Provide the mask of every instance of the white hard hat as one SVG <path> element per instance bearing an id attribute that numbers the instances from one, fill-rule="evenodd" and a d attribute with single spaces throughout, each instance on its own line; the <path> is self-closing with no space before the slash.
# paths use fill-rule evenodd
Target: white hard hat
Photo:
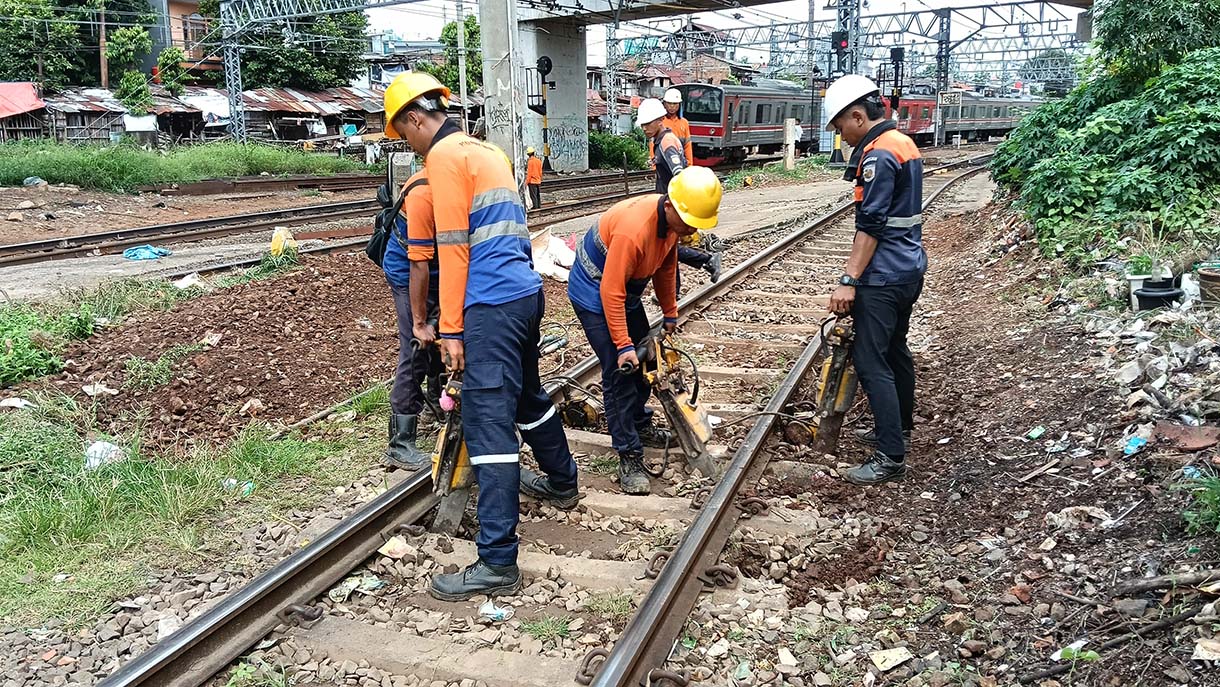
<path id="1" fill-rule="evenodd" d="M 677 88 L 670 88 L 665 91 L 663 101 L 667 103 L 681 104 L 682 100 L 682 94 Z"/>
<path id="2" fill-rule="evenodd" d="M 826 131 L 834 131 L 833 120 L 858 101 L 867 96 L 880 93 L 879 88 L 871 79 L 860 75 L 845 75 L 837 80 L 828 87 L 825 94 L 824 103 L 825 112 L 828 116 Z"/>
<path id="3" fill-rule="evenodd" d="M 641 102 L 638 109 L 637 125 L 642 126 L 657 120 L 663 118 L 667 113 L 661 101 L 655 98 L 648 98 Z"/>

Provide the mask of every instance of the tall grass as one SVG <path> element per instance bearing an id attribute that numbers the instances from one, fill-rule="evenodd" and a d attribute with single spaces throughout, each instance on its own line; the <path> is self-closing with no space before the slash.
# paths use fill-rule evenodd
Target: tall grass
<path id="1" fill-rule="evenodd" d="M 260 431 L 248 431 L 223 450 L 202 450 L 188 460 L 172 462 L 143 455 L 137 436 L 110 439 L 126 450 L 128 458 L 88 471 L 84 466 L 85 437 L 92 425 L 90 408 L 61 395 L 35 396 L 36 408 L 0 414 L 0 620 L 80 619 L 105 607 L 116 594 L 124 593 L 146 573 L 141 566 L 161 554 L 195 554 L 210 527 L 208 520 L 224 504 L 259 497 L 279 479 L 323 470 L 321 461 L 336 450 L 335 444 L 287 439 L 269 442 Z M 250 496 L 232 483 L 257 485 Z"/>
<path id="2" fill-rule="evenodd" d="M 748 186 L 753 187 L 828 179 L 827 156 L 816 156 L 797 160 L 794 171 L 785 170 L 781 163 L 769 163 L 760 167 L 756 166 L 742 168 L 731 173 L 723 180 L 724 190 L 734 190 Z"/>
<path id="3" fill-rule="evenodd" d="M 115 146 L 70 145 L 44 141 L 22 141 L 0 145 L 0 186 L 19 186 L 26 177 L 37 176 L 52 184 L 71 184 L 87 189 L 110 191 L 131 191 L 141 186 L 160 183 L 189 182 L 228 176 L 304 174 L 328 174 L 369 170 L 367 166 L 355 161 L 331 156 L 257 144 L 214 143 L 176 148 L 163 153 L 123 144 Z"/>

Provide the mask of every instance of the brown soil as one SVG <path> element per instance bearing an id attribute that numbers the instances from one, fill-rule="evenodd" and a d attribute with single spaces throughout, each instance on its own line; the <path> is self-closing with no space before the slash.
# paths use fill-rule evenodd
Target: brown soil
<path id="1" fill-rule="evenodd" d="M 0 244 L 8 244 L 159 224 L 261 211 L 373 198 L 373 189 L 338 192 L 293 191 L 225 194 L 201 196 L 162 196 L 158 194 L 129 195 L 80 190 L 69 186 L 49 186 L 41 189 L 0 187 L 0 220 L 17 210 L 25 218 L 21 221 L 0 221 Z M 33 202 L 37 207 L 18 210 L 23 201 Z"/>

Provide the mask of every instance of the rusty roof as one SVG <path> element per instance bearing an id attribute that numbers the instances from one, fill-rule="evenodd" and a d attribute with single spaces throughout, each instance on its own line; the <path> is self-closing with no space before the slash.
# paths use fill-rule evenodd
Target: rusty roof
<path id="1" fill-rule="evenodd" d="M 68 89 L 52 95 L 47 95 L 43 97 L 48 109 L 68 113 L 80 113 L 84 112 L 95 113 L 125 113 L 129 110 L 114 97 L 111 91 L 105 89 L 91 88 L 81 88 L 79 89 Z"/>

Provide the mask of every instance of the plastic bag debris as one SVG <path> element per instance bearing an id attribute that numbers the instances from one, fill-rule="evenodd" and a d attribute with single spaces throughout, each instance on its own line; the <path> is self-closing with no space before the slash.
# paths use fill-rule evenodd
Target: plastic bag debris
<path id="1" fill-rule="evenodd" d="M 1138 436 L 1132 436 L 1127 441 L 1123 449 L 1124 454 L 1129 456 L 1139 452 L 1143 448 L 1147 445 L 1148 441 L 1146 438 Z"/>
<path id="2" fill-rule="evenodd" d="M 1036 440 L 1040 438 L 1045 433 L 1046 429 L 1044 426 L 1040 425 L 1030 430 L 1025 437 L 1030 440 Z"/>
<path id="3" fill-rule="evenodd" d="M 414 547 L 410 546 L 404 537 L 396 535 L 387 540 L 377 551 L 382 555 L 397 560 L 402 558 L 415 551 Z"/>
<path id="4" fill-rule="evenodd" d="M 93 470 L 98 468 L 105 464 L 116 463 L 125 459 L 126 455 L 122 448 L 109 442 L 101 441 L 95 441 L 85 450 L 85 468 L 88 470 Z"/>
<path id="5" fill-rule="evenodd" d="M 382 588 L 386 585 L 385 581 L 373 575 L 366 575 L 361 577 L 354 576 L 346 578 L 332 589 L 328 591 L 327 596 L 336 603 L 345 602 L 353 592 L 359 591 L 367 594 Z"/>
<path id="6" fill-rule="evenodd" d="M 137 246 L 126 249 L 123 253 L 124 258 L 130 260 L 155 260 L 167 256 L 172 255 L 172 251 L 166 248 L 156 247 L 148 244 L 141 246 Z"/>
<path id="7" fill-rule="evenodd" d="M 11 397 L 1 400 L 0 401 L 0 408 L 11 408 L 20 410 L 34 407 L 34 404 L 24 399 L 17 397 Z"/>
<path id="8" fill-rule="evenodd" d="M 1086 645 L 1088 640 L 1081 639 L 1071 643 L 1071 644 L 1058 650 L 1051 655 L 1051 659 L 1057 661 L 1064 660 L 1065 654 L 1069 657 L 1075 656 L 1077 652 Z"/>
<path id="9" fill-rule="evenodd" d="M 256 488 L 256 484 L 251 481 L 240 482 L 236 479 L 231 477 L 223 480 L 221 483 L 225 491 L 230 492 L 238 491 L 241 497 L 248 497 Z"/>
<path id="10" fill-rule="evenodd" d="M 185 290 L 194 287 L 204 287 L 205 283 L 198 273 L 191 273 L 177 280 L 171 282 L 171 285 L 180 290 Z"/>
<path id="11" fill-rule="evenodd" d="M 485 617 L 497 622 L 509 620 L 514 616 L 514 609 L 511 607 L 499 607 L 493 601 L 489 599 L 478 608 L 480 616 Z"/>
<path id="12" fill-rule="evenodd" d="M 1070 506 L 1056 513 L 1047 513 L 1045 517 L 1046 524 L 1056 529 L 1067 529 L 1079 527 L 1091 518 L 1101 522 L 1112 520 L 1112 516 L 1106 510 L 1093 506 Z"/>
<path id="13" fill-rule="evenodd" d="M 274 230 L 269 251 L 273 257 L 280 257 L 288 250 L 295 249 L 297 244 L 292 234 L 288 228 L 283 226 L 277 226 Z"/>
<path id="14" fill-rule="evenodd" d="M 41 186 L 45 186 L 49 183 L 37 176 L 26 177 L 23 181 L 23 186 L 28 187 Z"/>
<path id="15" fill-rule="evenodd" d="M 1199 638 L 1196 642 L 1192 656 L 1192 660 L 1216 661 L 1220 660 L 1220 640 Z"/>
<path id="16" fill-rule="evenodd" d="M 82 391 L 87 395 L 91 397 L 96 397 L 102 395 L 117 395 L 119 391 L 108 387 L 102 382 L 82 386 Z"/>

